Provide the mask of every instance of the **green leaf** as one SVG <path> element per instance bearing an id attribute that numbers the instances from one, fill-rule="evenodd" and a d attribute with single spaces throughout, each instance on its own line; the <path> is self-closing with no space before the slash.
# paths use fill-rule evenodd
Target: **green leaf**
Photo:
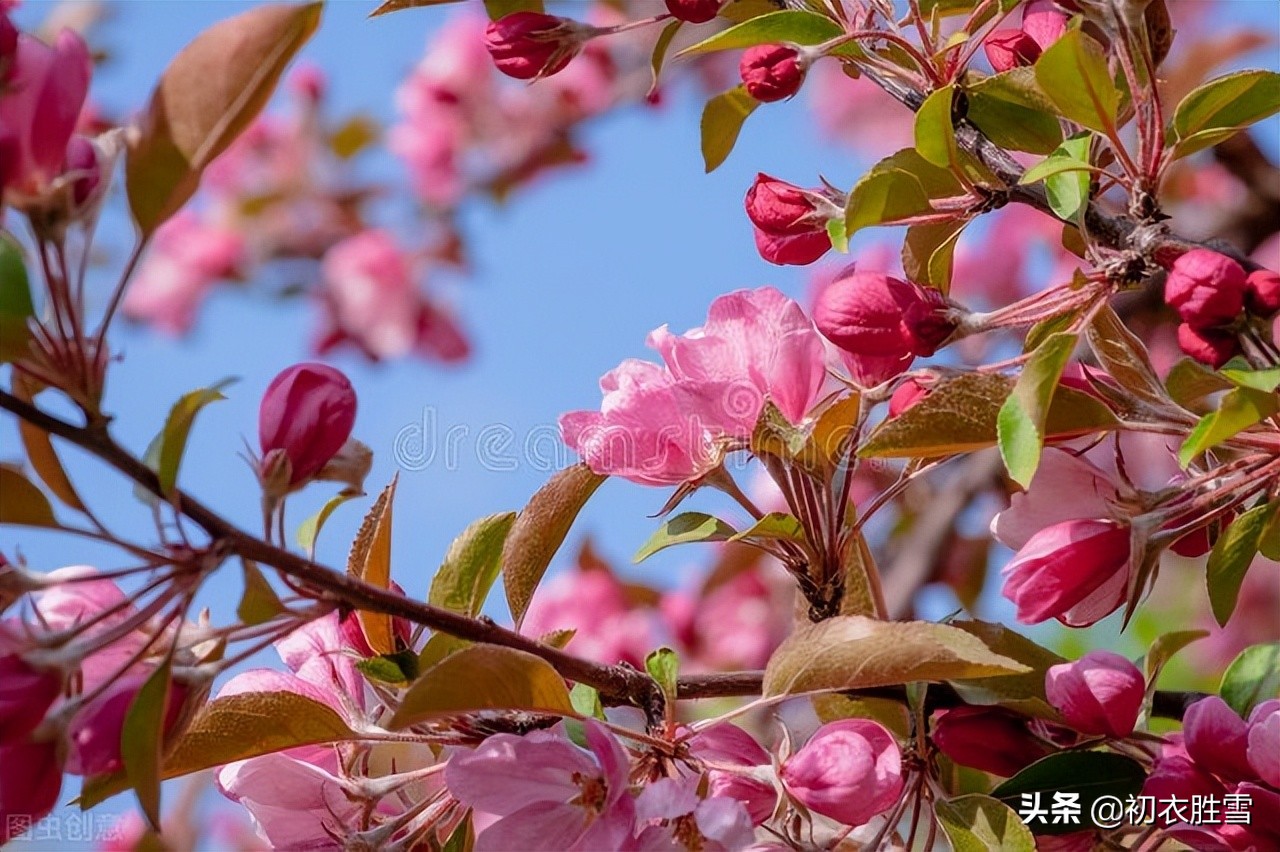
<path id="1" fill-rule="evenodd" d="M 229 377 L 211 386 L 185 394 L 172 406 L 162 430 L 156 472 L 159 479 L 161 490 L 168 494 L 175 488 L 178 472 L 186 447 L 190 431 L 198 413 L 210 403 L 226 399 L 221 391 L 237 380 Z"/>
<path id="2" fill-rule="evenodd" d="M 288 611 L 273 588 L 260 571 L 255 563 L 250 560 L 242 559 L 242 565 L 244 581 L 244 590 L 236 612 L 240 621 L 249 626 L 260 624 Z"/>
<path id="3" fill-rule="evenodd" d="M 133 218 L 144 235 L 148 235 L 184 205 L 198 187 L 203 170 L 236 139 L 267 103 L 287 64 L 319 26 L 322 2 L 301 5 L 273 4 L 260 6 L 212 25 L 186 46 L 164 71 L 141 120 L 139 135 L 130 145 L 126 165 L 126 189 Z"/>
<path id="4" fill-rule="evenodd" d="M 418 657 L 412 650 L 405 650 L 392 654 L 388 654 L 357 660 L 354 665 L 367 679 L 397 686 L 410 683 L 416 678 L 419 672 Z"/>
<path id="5" fill-rule="evenodd" d="M 1064 751 L 1038 760 L 995 788 L 990 794 L 1016 810 L 1022 805 L 1022 795 L 1039 795 L 1042 808 L 1047 811 L 1053 802 L 1055 793 L 1078 794 L 1081 808 L 1079 821 L 1051 823 L 1052 816 L 1035 819 L 1029 827 L 1034 835 L 1055 835 L 1072 833 L 1092 827 L 1088 817 L 1096 799 L 1108 796 L 1116 797 L 1123 801 L 1140 791 L 1147 773 L 1137 761 L 1122 755 L 1098 751 Z"/>
<path id="6" fill-rule="evenodd" d="M 338 507 L 359 495 L 353 492 L 343 491 L 327 500 L 318 512 L 305 520 L 299 527 L 296 534 L 296 540 L 299 546 L 305 550 L 310 557 L 314 559 L 318 536 L 329 518 Z"/>
<path id="7" fill-rule="evenodd" d="M 520 710 L 573 716 L 575 712 L 563 679 L 549 663 L 531 654 L 506 647 L 482 644 L 469 646 L 450 655 L 424 674 L 407 690 L 387 726 L 391 730 L 399 730 L 432 719 L 486 710 Z"/>
<path id="8" fill-rule="evenodd" d="M 949 168 L 958 161 L 954 124 L 952 118 L 955 90 L 955 85 L 947 85 L 932 92 L 925 100 L 916 113 L 914 128 L 915 149 L 924 159 L 933 165 L 943 168 Z"/>
<path id="9" fill-rule="evenodd" d="M 585 718 L 605 719 L 604 710 L 598 691 L 589 685 L 576 682 L 570 692 L 570 700 L 577 714 Z"/>
<path id="10" fill-rule="evenodd" d="M 1220 444 L 1242 431 L 1256 424 L 1280 410 L 1280 401 L 1274 393 L 1255 390 L 1247 387 L 1238 387 L 1224 395 L 1217 409 L 1203 416 L 1187 437 L 1179 451 L 1179 461 L 1184 470 L 1197 455 Z"/>
<path id="11" fill-rule="evenodd" d="M 17 469 L 5 464 L 0 464 L 0 524 L 60 528 L 48 498 Z"/>
<path id="12" fill-rule="evenodd" d="M 1217 539 L 1208 557 L 1206 579 L 1212 611 L 1218 623 L 1225 626 L 1235 608 L 1245 575 L 1258 551 L 1263 533 L 1280 508 L 1280 500 L 1257 506 L 1239 515 Z"/>
<path id="13" fill-rule="evenodd" d="M 687 512 L 666 520 L 660 527 L 637 552 L 633 558 L 633 562 L 641 562 L 658 552 L 669 547 L 684 543 L 722 541 L 730 540 L 737 535 L 736 530 L 725 522 L 708 514 L 697 512 Z"/>
<path id="14" fill-rule="evenodd" d="M 1077 334 L 1060 332 L 1050 336 L 1031 355 L 1018 378 L 1012 392 L 1002 405 L 997 419 L 997 431 L 1000 451 L 1011 478 L 1027 489 L 1038 467 L 1044 440 L 1044 425 L 1063 370 L 1077 346 Z"/>
<path id="15" fill-rule="evenodd" d="M 789 43 L 805 46 L 817 45 L 842 35 L 844 31 L 839 23 L 827 16 L 808 11 L 792 9 L 773 12 L 756 17 L 721 31 L 677 54 L 677 58 L 711 52 L 746 48 L 762 44 Z"/>
<path id="16" fill-rule="evenodd" d="M 126 713 L 120 736 L 120 753 L 128 783 L 134 789 L 141 808 L 153 830 L 159 830 L 160 821 L 162 736 L 169 698 L 170 666 L 167 660 L 154 669 L 132 700 Z"/>
<path id="17" fill-rule="evenodd" d="M 780 512 L 770 512 L 756 522 L 749 528 L 730 537 L 729 541 L 736 541 L 753 539 L 784 540 L 796 542 L 803 542 L 805 538 L 803 527 L 795 517 L 789 514 Z"/>
<path id="18" fill-rule="evenodd" d="M 542 0 L 484 0 L 485 9 L 490 20 L 496 21 L 510 14 L 524 11 L 542 13 L 546 12 Z"/>
<path id="19" fill-rule="evenodd" d="M 848 239 L 845 230 L 845 223 L 843 219 L 837 217 L 826 220 L 826 229 L 833 248 L 840 253 L 847 254 L 849 250 L 848 243 Z"/>
<path id="20" fill-rule="evenodd" d="M 973 451 L 997 444 L 998 414 L 1013 388 L 1013 380 L 1001 375 L 966 373 L 936 382 L 929 394 L 898 417 L 885 421 L 872 432 L 859 448 L 859 456 L 892 458 L 903 457 L 930 458 Z M 1060 438 L 1083 435 L 1115 428 L 1118 421 L 1103 404 L 1091 396 L 1066 387 L 1059 387 L 1054 395 L 1045 424 L 1045 437 Z"/>
<path id="21" fill-rule="evenodd" d="M 902 259 L 904 271 L 909 280 L 930 286 L 945 294 L 949 294 L 954 264 L 954 253 L 959 237 L 968 223 L 964 218 L 947 222 L 912 225 L 907 228 L 902 250 Z"/>
<path id="22" fill-rule="evenodd" d="M 1265 392 L 1274 392 L 1280 385 L 1280 367 L 1256 370 L 1248 369 L 1236 369 L 1225 367 L 1218 372 L 1233 384 L 1239 387 L 1246 387 Z"/>
<path id="23" fill-rule="evenodd" d="M 1092 134 L 1084 133 L 1067 139 L 1045 160 L 1028 170 L 1019 183 L 1028 183 L 1043 179 L 1048 202 L 1053 212 L 1061 219 L 1068 222 L 1076 222 L 1089 201 L 1091 172 L 1096 170 L 1089 163 Z"/>
<path id="24" fill-rule="evenodd" d="M 1060 714 L 1048 703 L 1045 691 L 1045 675 L 1049 667 L 1066 662 L 1065 658 L 1042 646 L 1004 625 L 974 620 L 954 620 L 949 625 L 973 635 L 989 649 L 1026 667 L 1025 673 L 985 678 L 974 678 L 952 682 L 952 686 L 966 703 L 985 706 L 997 705 L 1032 717 L 1057 720 Z"/>
<path id="25" fill-rule="evenodd" d="M 533 595 L 551 560 L 562 544 L 572 524 L 590 497 L 607 478 L 579 463 L 558 472 L 536 492 L 515 520 L 504 544 L 502 556 L 504 592 L 516 626 L 520 625 Z"/>
<path id="26" fill-rule="evenodd" d="M 1152 689 L 1153 689 L 1161 671 L 1170 659 L 1178 652 L 1190 644 L 1211 634 L 1206 630 L 1184 630 L 1163 633 L 1151 644 L 1144 658 L 1144 674 Z"/>
<path id="27" fill-rule="evenodd" d="M 298 747 L 359 738 L 337 713 L 327 706 L 297 693 L 274 691 L 243 693 L 216 698 L 205 704 L 165 758 L 161 775 L 163 781 L 234 762 Z M 86 810 L 129 787 L 124 771 L 85 780 L 78 803 Z"/>
<path id="28" fill-rule="evenodd" d="M 8 233 L 0 233 L 0 363 L 10 362 L 27 354 L 30 333 L 27 322 L 35 313 L 22 251 L 17 242 Z"/>
<path id="29" fill-rule="evenodd" d="M 1085 127 L 1104 133 L 1114 133 L 1121 95 L 1109 71 L 1105 50 L 1099 43 L 1079 29 L 1068 31 L 1044 51 L 1034 66 L 1036 82 L 1063 116 Z"/>
<path id="30" fill-rule="evenodd" d="M 678 691 L 677 685 L 678 681 L 679 663 L 678 654 L 668 647 L 661 647 L 649 654 L 645 660 L 645 668 L 648 673 L 658 685 L 662 692 L 669 708 L 674 708 Z"/>
<path id="31" fill-rule="evenodd" d="M 763 694 L 770 697 L 825 690 L 866 688 L 924 681 L 942 681 L 1016 674 L 1028 671 L 1027 666 L 990 650 L 979 638 L 955 627 L 927 622 L 887 622 L 857 615 L 841 616 L 798 627 L 773 654 L 765 669 Z"/>
<path id="32" fill-rule="evenodd" d="M 854 187 L 847 202 L 845 229 L 849 238 L 865 227 L 901 222 L 910 218 L 934 212 L 930 199 L 953 197 L 962 193 L 961 185 L 949 169 L 938 167 L 929 162 L 913 148 L 904 149 L 877 163 Z"/>
<path id="33" fill-rule="evenodd" d="M 516 512 L 505 512 L 479 519 L 467 527 L 452 543 L 432 582 L 428 600 L 431 604 L 474 617 L 478 615 L 502 566 L 501 559 L 504 543 L 516 518 Z"/>
<path id="34" fill-rule="evenodd" d="M 1280 74 L 1267 70 L 1245 70 L 1214 79 L 1191 91 L 1176 108 L 1172 123 L 1176 157 L 1183 157 L 1222 141 L 1241 129 L 1280 111 Z"/>
<path id="35" fill-rule="evenodd" d="M 678 19 L 674 19 L 665 26 L 655 42 L 651 56 L 651 66 L 652 80 L 650 90 L 651 94 L 658 87 L 661 73 L 669 47 L 681 28 L 684 22 Z"/>
<path id="36" fill-rule="evenodd" d="M 759 106 L 759 102 L 749 94 L 742 85 L 710 98 L 705 104 L 700 121 L 701 146 L 706 172 L 711 173 L 724 162 L 732 151 L 747 117 Z"/>
<path id="37" fill-rule="evenodd" d="M 1009 806 L 997 799 L 982 794 L 971 794 L 948 800 L 937 800 L 934 806 L 935 813 L 950 842 L 953 852 L 1035 852 L 1036 845 L 1033 834 Z"/>
<path id="38" fill-rule="evenodd" d="M 1229 389 L 1234 386 L 1218 372 L 1190 358 L 1183 358 L 1171 368 L 1165 382 L 1166 389 L 1170 397 L 1180 406 L 1190 409 L 1206 397 L 1218 392 Z"/>
<path id="39" fill-rule="evenodd" d="M 353 542 L 348 556 L 347 573 L 379 588 L 389 589 L 391 578 L 391 555 L 393 507 L 398 480 L 398 473 L 379 495 L 364 519 Z M 399 650 L 390 614 L 358 609 L 357 618 L 361 630 L 370 648 L 377 654 L 390 654 Z"/>
<path id="40" fill-rule="evenodd" d="M 1219 691 L 1223 700 L 1243 718 L 1247 717 L 1260 702 L 1280 696 L 1280 642 L 1254 645 L 1241 652 L 1229 666 L 1223 676 Z"/>
<path id="41" fill-rule="evenodd" d="M 1051 103 L 1037 85 L 1033 68 L 1021 67 L 984 78 L 964 88 L 969 104 L 966 117 L 996 144 L 1004 148 L 1038 154 L 1049 154 L 1062 142 L 1062 130 Z"/>
<path id="42" fill-rule="evenodd" d="M 473 852 L 475 841 L 475 833 L 472 814 L 468 812 L 464 818 L 457 824 L 442 847 L 440 852 Z"/>
<path id="43" fill-rule="evenodd" d="M 1259 551 L 1265 557 L 1274 561 L 1280 562 L 1280 512 L 1276 515 L 1263 531 L 1259 544 Z"/>

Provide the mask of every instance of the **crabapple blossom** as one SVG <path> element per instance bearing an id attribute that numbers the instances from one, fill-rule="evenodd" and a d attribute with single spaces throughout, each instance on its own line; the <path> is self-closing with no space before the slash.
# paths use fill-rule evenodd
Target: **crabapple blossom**
<path id="1" fill-rule="evenodd" d="M 1258 316 L 1269 317 L 1280 311 L 1280 273 L 1266 269 L 1250 272 L 1246 279 L 1245 304 L 1249 311 Z"/>
<path id="2" fill-rule="evenodd" d="M 355 392 L 346 376 L 334 368 L 319 363 L 304 363 L 287 368 L 275 377 L 264 392 L 259 410 L 259 436 L 264 470 L 270 466 L 273 453 L 289 461 L 288 486 L 296 487 L 312 479 L 338 452 L 349 437 L 354 424 L 357 406 Z"/>
<path id="3" fill-rule="evenodd" d="M 1146 687 L 1142 672 L 1127 659 L 1111 652 L 1098 650 L 1090 652 L 1078 660 L 1053 666 L 1047 670 L 1045 687 L 1048 700 L 1061 714 L 1067 725 L 1084 734 L 1124 737 L 1132 733 L 1142 708 Z"/>
<path id="4" fill-rule="evenodd" d="M 1220 368 L 1239 352 L 1240 348 L 1237 336 L 1232 332 L 1215 329 L 1198 329 L 1187 323 L 1181 323 L 1177 329 L 1177 341 L 1183 352 L 1201 363 L 1216 369 Z"/>
<path id="5" fill-rule="evenodd" d="M 536 12 L 522 11 L 509 14 L 488 24 L 485 34 L 485 45 L 496 67 L 504 74 L 519 79 L 526 80 L 553 75 L 564 68 L 580 50 L 583 43 L 581 26 L 572 20 Z"/>
<path id="6" fill-rule="evenodd" d="M 0 746 L 24 740 L 40 723 L 60 693 L 62 685 L 60 675 L 55 671 L 34 669 L 18 653 L 4 652 L 0 659 Z M 0 650 L 4 647 L 4 624 L 0 622 Z"/>
<path id="7" fill-rule="evenodd" d="M 1203 330 L 1231 322 L 1243 310 L 1246 285 L 1246 274 L 1240 264 L 1225 255 L 1205 249 L 1193 249 L 1180 256 L 1171 267 L 1165 283 L 1165 301 L 1178 312 L 1184 323 L 1196 330 Z"/>
<path id="8" fill-rule="evenodd" d="M 1011 777 L 1034 761 L 1050 753 L 1050 747 L 1029 732 L 1025 719 L 998 707 L 960 706 L 943 711 L 934 722 L 931 738 L 937 749 L 956 763 L 1005 777 Z"/>
<path id="9" fill-rule="evenodd" d="M 750 847 L 754 839 L 751 820 L 744 805 L 738 800 L 712 794 L 703 799 L 697 794 L 698 779 L 694 777 L 679 779 L 667 777 L 646 785 L 636 798 L 635 807 L 638 832 L 635 843 L 635 849 L 656 851 L 674 848 L 699 849 L 708 852 L 730 852 Z"/>
<path id="10" fill-rule="evenodd" d="M 912 378 L 899 385 L 889 399 L 887 415 L 890 418 L 896 417 L 924 399 L 929 394 L 929 389 L 916 379 Z"/>
<path id="11" fill-rule="evenodd" d="M 753 737 L 740 727 L 729 723 L 720 723 L 704 729 L 689 741 L 690 756 L 718 764 L 748 768 L 770 766 L 771 756 Z M 753 775 L 722 769 L 707 769 L 709 796 L 736 799 L 744 804 L 753 824 L 759 825 L 767 820 L 774 812 L 777 802 L 777 793 L 772 784 Z"/>
<path id="12" fill-rule="evenodd" d="M 1115 521 L 1096 519 L 1066 520 L 1045 528 L 1031 537 L 1002 570 L 1005 581 L 1002 594 L 1017 605 L 1017 619 L 1032 625 L 1054 617 L 1071 626 L 1082 626 L 1094 623 L 1117 609 L 1126 597 L 1130 549 L 1130 527 Z"/>
<path id="13" fill-rule="evenodd" d="M 71 721 L 69 729 L 70 748 L 65 769 L 70 774 L 92 776 L 113 772 L 122 768 L 121 739 L 127 714 L 139 691 L 146 681 L 148 672 L 119 677 L 106 691 L 83 707 Z M 182 716 L 189 692 L 188 687 L 177 681 L 170 681 L 163 723 L 163 733 L 166 737 L 173 731 Z"/>
<path id="14" fill-rule="evenodd" d="M 806 60 L 794 48 L 774 44 L 753 46 L 745 50 L 740 61 L 739 70 L 742 81 L 748 93 L 757 100 L 763 102 L 775 102 L 795 95 L 803 82 L 807 68 Z"/>
<path id="15" fill-rule="evenodd" d="M 1186 751 L 1199 767 L 1227 781 L 1240 781 L 1251 780 L 1258 777 L 1249 759 L 1249 724 L 1217 696 L 1207 696 L 1188 707 L 1183 719 L 1183 734 Z"/>
<path id="16" fill-rule="evenodd" d="M 62 784 L 62 769 L 58 741 L 47 741 L 0 744 L 0 844 L 4 844 L 27 829 L 28 825 L 37 821 L 52 811 L 57 802 Z"/>
<path id="17" fill-rule="evenodd" d="M 1016 29 L 1005 29 L 994 32 L 983 41 L 984 51 L 995 72 L 1004 72 L 1016 67 L 1032 65 L 1042 52 L 1040 45 L 1026 32 Z"/>
<path id="18" fill-rule="evenodd" d="M 718 13 L 724 0 L 665 0 L 665 5 L 669 13 L 676 19 L 690 23 L 705 23 L 714 19 Z"/>
<path id="19" fill-rule="evenodd" d="M 1260 703 L 1254 708 L 1248 719 L 1248 738 L 1246 752 L 1249 763 L 1261 780 L 1272 787 L 1280 790 L 1280 701 L 1274 699 Z"/>
<path id="20" fill-rule="evenodd" d="M 892 734 L 879 723 L 865 719 L 846 719 L 822 725 L 802 747 L 783 764 L 779 776 L 786 790 L 808 808 L 845 825 L 860 826 L 891 807 L 902 792 L 903 785 L 900 749 Z"/>
<path id="21" fill-rule="evenodd" d="M 746 195 L 745 203 L 747 214 L 753 225 L 756 245 L 762 257 L 772 263 L 783 265 L 804 265 L 816 261 L 832 247 L 826 228 L 828 218 L 843 212 L 819 190 L 806 190 L 760 172 Z"/>
<path id="22" fill-rule="evenodd" d="M 607 729 L 591 719 L 583 722 L 588 749 L 580 748 L 567 738 L 561 725 L 549 730 L 534 731 L 526 735 L 496 734 L 473 750 L 453 753 L 444 772 L 448 790 L 466 806 L 501 817 L 477 835 L 476 850 L 587 850 L 621 848 L 633 836 L 636 815 L 635 804 L 628 790 L 628 758 L 625 749 Z"/>
<path id="23" fill-rule="evenodd" d="M 637 607 L 629 600 L 624 585 L 607 569 L 579 570 L 562 574 L 543 584 L 534 596 L 524 617 L 522 628 L 526 635 L 537 637 L 568 628 L 575 631 L 566 648 L 587 658 L 609 663 L 623 661 L 642 668 L 645 656 L 661 639 L 660 623 L 656 613 Z"/>

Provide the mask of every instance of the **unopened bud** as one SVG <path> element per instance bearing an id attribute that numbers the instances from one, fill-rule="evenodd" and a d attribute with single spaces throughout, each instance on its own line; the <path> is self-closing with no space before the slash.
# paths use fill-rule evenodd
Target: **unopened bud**
<path id="1" fill-rule="evenodd" d="M 795 95 L 803 82 L 807 69 L 799 52 L 793 48 L 772 44 L 754 46 L 745 51 L 740 62 L 740 75 L 747 92 L 755 99 L 762 102 L 775 102 Z"/>

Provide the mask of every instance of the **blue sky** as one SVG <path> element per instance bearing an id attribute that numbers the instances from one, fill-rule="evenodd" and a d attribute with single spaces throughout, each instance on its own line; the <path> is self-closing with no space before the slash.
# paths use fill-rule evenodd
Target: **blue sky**
<path id="1" fill-rule="evenodd" d="M 626 357 L 646 357 L 644 334 L 665 322 L 678 332 L 701 323 L 711 299 L 734 289 L 772 284 L 803 299 L 807 272 L 770 266 L 756 255 L 741 198 L 758 170 L 807 184 L 820 172 L 837 184 L 849 187 L 867 164 L 816 137 L 804 101 L 764 106 L 748 124 L 734 153 L 719 171 L 705 176 L 698 149 L 697 94 L 683 89 L 660 110 L 630 110 L 599 121 L 585 135 L 593 162 L 544 180 L 503 207 L 478 205 L 465 218 L 476 270 L 457 290 L 457 305 L 475 343 L 476 357 L 456 369 L 415 361 L 373 365 L 349 355 L 332 360 L 353 379 L 361 400 L 355 435 L 376 451 L 371 491 L 400 471 L 395 538 L 395 577 L 411 595 L 422 597 L 452 537 L 478 516 L 519 508 L 549 472 L 518 453 L 527 436 L 538 433 L 544 449 L 560 412 L 598 406 L 597 378 Z M 107 401 L 119 440 L 140 454 L 179 395 L 231 375 L 242 377 L 226 401 L 210 407 L 200 417 L 181 477 L 181 485 L 249 529 L 258 523 L 256 482 L 239 456 L 245 439 L 254 444 L 258 395 L 278 369 L 309 357 L 314 310 L 301 302 L 282 305 L 228 287 L 209 300 L 194 335 L 176 342 L 139 328 L 118 327 L 113 343 L 124 359 L 111 373 Z M 330 71 L 333 113 L 364 111 L 390 122 L 395 88 L 418 58 L 428 37 L 453 9 L 423 9 L 367 20 L 372 2 L 334 2 L 304 55 Z M 141 104 L 169 58 L 203 28 L 252 4 L 191 0 L 117 4 L 97 40 L 112 56 L 95 79 L 94 96 L 117 114 Z M 629 558 L 651 531 L 667 492 L 618 481 L 606 483 L 583 514 L 573 535 L 591 532 L 599 548 L 633 578 L 671 586 L 695 570 L 706 553 L 695 547 L 669 551 L 637 567 Z M 118 476 L 68 450 L 65 454 L 76 483 L 111 527 L 149 539 L 148 513 Z M 19 549 L 37 569 L 87 562 L 108 568 L 116 557 L 78 541 L 9 528 L 0 543 L 8 554 Z M 395 437 L 427 418 L 443 434 L 464 429 L 455 465 L 445 464 L 443 445 L 430 464 L 396 465 Z M 321 538 L 320 559 L 341 567 L 364 504 L 341 508 Z M 210 585 L 205 600 L 225 619 L 239 596 L 239 572 L 230 564 Z M 498 454 L 514 459 L 514 469 L 492 470 L 477 458 L 477 438 L 510 430 L 513 443 Z M 1269 0 L 1222 3 L 1225 15 L 1276 27 L 1276 5 Z M 318 508 L 330 493 L 320 485 L 291 500 L 290 529 Z M 396 164 L 384 155 L 369 163 L 372 173 L 395 180 Z M 15 430 L 5 420 L 0 456 L 16 455 Z M 28 2 L 18 18 L 28 24 L 49 7 Z M 401 216 L 388 224 L 411 237 L 413 222 Z M 98 273 L 95 292 L 103 300 L 109 279 Z"/>

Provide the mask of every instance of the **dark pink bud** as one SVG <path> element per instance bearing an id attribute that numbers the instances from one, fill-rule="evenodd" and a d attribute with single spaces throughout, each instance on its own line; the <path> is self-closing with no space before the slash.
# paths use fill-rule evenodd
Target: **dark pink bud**
<path id="1" fill-rule="evenodd" d="M 826 229 L 827 211 L 822 210 L 824 198 L 818 190 L 807 190 L 764 174 L 760 173 L 746 195 L 745 204 L 747 214 L 755 229 L 756 245 L 763 258 L 778 265 L 803 265 L 814 262 L 829 250 L 831 245 Z"/>
<path id="2" fill-rule="evenodd" d="M 7 79 L 9 71 L 13 66 L 18 44 L 18 31 L 9 18 L 7 12 L 0 12 L 0 88 L 2 88 Z"/>
<path id="3" fill-rule="evenodd" d="M 904 368 L 913 356 L 933 354 L 938 344 L 954 330 L 954 322 L 947 317 L 945 301 L 938 292 L 879 273 L 856 271 L 830 284 L 820 295 L 814 308 L 814 320 L 820 332 L 844 351 L 859 356 L 902 359 Z"/>
<path id="4" fill-rule="evenodd" d="M 1170 550 L 1177 554 L 1186 558 L 1198 558 L 1208 553 L 1212 548 L 1212 541 L 1208 525 L 1198 528 L 1180 537 L 1170 545 Z"/>
<path id="5" fill-rule="evenodd" d="M 1188 707 L 1183 719 L 1183 735 L 1187 754 L 1202 769 L 1230 781 L 1251 780 L 1257 776 L 1248 759 L 1249 733 L 1247 723 L 1218 696 L 1207 696 Z"/>
<path id="6" fill-rule="evenodd" d="M 377 653 L 369 644 L 355 610 L 347 610 L 340 616 L 339 629 L 345 644 L 365 658 L 377 657 Z M 404 618 L 394 617 L 392 621 L 392 629 L 401 650 L 409 648 L 412 634 L 412 625 Z M 403 596 L 405 590 L 393 580 L 390 585 L 391 590 Z"/>
<path id="7" fill-rule="evenodd" d="M 1165 302 L 1176 310 L 1184 322 L 1196 329 L 1205 329 L 1232 322 L 1243 309 L 1246 284 L 1246 275 L 1240 264 L 1225 255 L 1206 249 L 1194 249 L 1180 256 L 1169 271 L 1165 286 Z"/>
<path id="8" fill-rule="evenodd" d="M 485 46 L 499 71 L 513 78 L 527 80 L 549 76 L 563 69 L 581 49 L 583 42 L 579 25 L 570 19 L 534 12 L 524 11 L 510 14 L 488 24 L 485 35 Z"/>
<path id="9" fill-rule="evenodd" d="M 666 9 L 676 19 L 690 23 L 704 23 L 710 21 L 717 15 L 722 4 L 722 0 L 665 0 Z"/>
<path id="10" fill-rule="evenodd" d="M 287 368 L 274 378 L 262 397 L 259 418 L 260 445 L 264 456 L 274 450 L 283 451 L 291 465 L 290 485 L 297 485 L 311 479 L 339 451 L 350 435 L 356 415 L 356 395 L 348 379 L 338 370 L 323 364 L 305 363 Z"/>
<path id="11" fill-rule="evenodd" d="M 1247 276 L 1245 299 L 1246 305 L 1251 313 L 1264 317 L 1268 317 L 1280 311 L 1280 273 L 1266 269 L 1254 271 Z"/>
<path id="12" fill-rule="evenodd" d="M 1111 520 L 1084 519 L 1066 521 L 1044 528 L 1029 538 L 1002 571 L 1005 581 L 1002 594 L 1017 605 L 1017 619 L 1030 625 L 1055 617 L 1072 626 L 1092 624 L 1114 611 L 1124 601 L 1125 583 L 1116 581 L 1117 574 L 1126 576 L 1130 550 L 1130 528 Z"/>
<path id="13" fill-rule="evenodd" d="M 25 832 L 52 811 L 57 802 L 62 782 L 62 767 L 58 760 L 58 741 L 42 741 L 0 746 L 0 846 Z"/>
<path id="14" fill-rule="evenodd" d="M 1023 18 L 1022 31 L 1033 39 L 1040 50 L 1046 49 L 1055 42 L 1065 33 L 1069 16 L 1060 10 L 1053 0 L 1033 0 L 1023 8 Z"/>
<path id="15" fill-rule="evenodd" d="M 67 761 L 67 771 L 72 774 L 91 776 L 117 771 L 122 767 L 121 740 L 125 718 L 138 692 L 146 681 L 146 675 L 138 674 L 123 677 L 79 711 L 73 719 L 69 728 L 70 750 Z M 168 734 L 180 719 L 190 688 L 177 681 L 170 681 L 163 730 Z"/>
<path id="16" fill-rule="evenodd" d="M 1235 333 L 1212 329 L 1197 329 L 1183 322 L 1177 329 L 1177 338 L 1180 348 L 1190 357 L 1215 369 L 1220 368 L 1240 351 L 1239 342 Z"/>
<path id="17" fill-rule="evenodd" d="M 778 776 L 789 793 L 811 810 L 846 825 L 860 826 L 891 807 L 901 794 L 903 785 L 900 749 L 892 734 L 879 723 L 865 719 L 846 719 L 823 725 L 802 748 L 783 764 Z"/>
<path id="18" fill-rule="evenodd" d="M 34 669 L 17 654 L 0 655 L 0 746 L 23 740 L 38 726 L 61 691 L 61 679 L 57 672 Z"/>
<path id="19" fill-rule="evenodd" d="M 1032 65 L 1041 53 L 1042 49 L 1032 36 L 1020 30 L 1008 29 L 994 32 L 984 41 L 984 51 L 995 72 L 1004 72 L 1013 68 Z"/>
<path id="20" fill-rule="evenodd" d="M 95 194 L 101 183 L 101 170 L 97 148 L 86 136 L 74 135 L 68 144 L 64 174 L 75 175 L 71 187 L 73 204 L 78 208 L 87 203 Z"/>
<path id="21" fill-rule="evenodd" d="M 921 401 L 929 394 L 929 390 L 917 380 L 913 378 L 899 385 L 890 398 L 888 409 L 888 417 L 893 418 L 898 416 Z"/>
<path id="22" fill-rule="evenodd" d="M 1126 658 L 1108 651 L 1093 651 L 1076 661 L 1052 666 L 1046 671 L 1045 686 L 1047 699 L 1061 714 L 1067 725 L 1083 734 L 1124 737 L 1132 733 L 1141 710 L 1146 687 L 1142 672 Z"/>
<path id="23" fill-rule="evenodd" d="M 1014 714 L 996 707 L 962 706 L 944 712 L 935 720 L 932 737 L 935 746 L 955 763 L 1004 777 L 1011 777 L 1031 763 L 1050 753 L 1050 747 L 1030 733 L 1025 720 Z"/>
<path id="24" fill-rule="evenodd" d="M 742 81 L 751 96 L 760 102 L 774 102 L 793 96 L 798 91 L 804 80 L 806 69 L 802 64 L 799 53 L 792 48 L 774 44 L 753 46 L 745 51 L 741 59 L 739 68 Z"/>

